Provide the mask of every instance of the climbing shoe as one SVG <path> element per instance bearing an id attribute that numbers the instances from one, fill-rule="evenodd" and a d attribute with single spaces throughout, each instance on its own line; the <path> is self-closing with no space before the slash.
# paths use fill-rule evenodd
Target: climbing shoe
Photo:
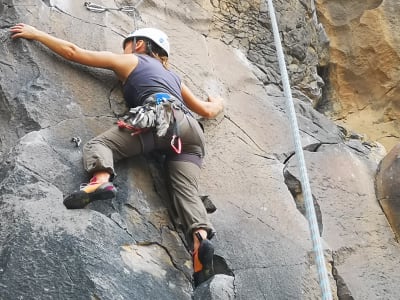
<path id="1" fill-rule="evenodd" d="M 63 202 L 67 209 L 79 209 L 83 208 L 91 202 L 98 200 L 104 200 L 113 198 L 116 194 L 117 190 L 111 182 L 107 182 L 105 183 L 91 183 L 87 185 L 82 187 L 79 191 L 74 192 L 65 198 Z"/>
<path id="2" fill-rule="evenodd" d="M 200 240 L 200 244 L 199 248 L 193 251 L 193 264 L 194 272 L 193 276 L 194 282 L 195 287 L 206 281 L 214 275 L 213 264 L 214 251 L 214 247 L 210 240 L 201 238 L 200 233 L 196 233 L 196 237 Z"/>

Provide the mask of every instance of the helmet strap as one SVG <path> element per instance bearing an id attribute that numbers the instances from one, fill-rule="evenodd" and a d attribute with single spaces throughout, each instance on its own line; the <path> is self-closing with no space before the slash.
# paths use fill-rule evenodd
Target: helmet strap
<path id="1" fill-rule="evenodd" d="M 132 51 L 133 55 L 136 51 L 135 52 L 136 44 L 136 37 L 133 37 Z"/>
<path id="2" fill-rule="evenodd" d="M 146 54 L 150 55 L 148 56 L 153 56 L 153 49 L 151 41 L 148 40 L 146 43 Z"/>

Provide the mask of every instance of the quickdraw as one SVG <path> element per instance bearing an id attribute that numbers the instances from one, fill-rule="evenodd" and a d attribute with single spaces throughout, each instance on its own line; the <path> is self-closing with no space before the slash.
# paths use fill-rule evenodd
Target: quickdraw
<path id="1" fill-rule="evenodd" d="M 160 137 L 165 135 L 172 121 L 174 124 L 172 135 L 170 143 L 171 147 L 175 153 L 180 154 L 182 151 L 182 141 L 180 137 L 179 130 L 175 115 L 175 109 L 183 109 L 181 106 L 177 105 L 173 97 L 166 93 L 157 93 L 147 98 L 144 105 L 136 107 L 130 110 L 130 114 L 117 121 L 117 124 L 120 129 L 127 129 L 133 131 L 132 136 L 148 131 L 152 128 L 156 128 L 157 134 Z"/>
<path id="2" fill-rule="evenodd" d="M 119 8 L 113 8 L 107 7 L 97 4 L 90 2 L 85 2 L 84 5 L 87 9 L 93 12 L 98 12 L 98 13 L 106 11 L 114 10 L 126 12 L 133 12 L 136 10 L 136 6 L 123 6 Z"/>
<path id="3" fill-rule="evenodd" d="M 90 2 L 84 2 L 84 5 L 89 11 L 97 13 L 101 13 L 107 11 L 112 11 L 129 12 L 133 13 L 134 27 L 135 28 L 137 28 L 137 16 L 139 13 L 137 8 L 143 1 L 144 0 L 139 0 L 135 5 L 131 6 L 124 6 L 117 8 L 106 7 L 102 5 L 97 4 Z"/>

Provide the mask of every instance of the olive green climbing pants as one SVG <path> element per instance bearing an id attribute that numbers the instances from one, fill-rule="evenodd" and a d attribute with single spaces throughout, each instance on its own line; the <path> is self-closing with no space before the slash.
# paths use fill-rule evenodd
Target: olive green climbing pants
<path id="1" fill-rule="evenodd" d="M 155 130 L 149 130 L 138 135 L 132 136 L 132 131 L 115 126 L 86 143 L 83 149 L 83 155 L 84 167 L 89 174 L 99 171 L 105 170 L 114 175 L 114 162 L 141 154 L 156 150 L 166 155 L 166 169 L 168 177 L 171 204 L 169 210 L 172 218 L 176 225 L 182 225 L 190 246 L 192 242 L 192 230 L 202 228 L 208 231 L 210 238 L 213 234 L 214 230 L 208 218 L 206 210 L 198 194 L 198 181 L 200 173 L 202 159 L 204 155 L 204 135 L 197 120 L 181 111 L 176 111 L 175 116 L 182 142 L 182 154 L 175 154 L 170 145 L 174 127 L 172 124 L 164 137 L 158 137 Z"/>

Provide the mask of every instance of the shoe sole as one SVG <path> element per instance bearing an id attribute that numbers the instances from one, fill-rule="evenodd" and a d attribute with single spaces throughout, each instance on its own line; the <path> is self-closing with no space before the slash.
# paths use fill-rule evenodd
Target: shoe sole
<path id="1" fill-rule="evenodd" d="M 106 200 L 115 197 L 116 193 L 115 188 L 111 190 L 106 190 L 96 191 L 92 193 L 87 193 L 83 191 L 78 191 L 71 194 L 64 199 L 63 204 L 69 209 L 79 209 L 83 208 L 90 203 L 97 200 Z"/>

